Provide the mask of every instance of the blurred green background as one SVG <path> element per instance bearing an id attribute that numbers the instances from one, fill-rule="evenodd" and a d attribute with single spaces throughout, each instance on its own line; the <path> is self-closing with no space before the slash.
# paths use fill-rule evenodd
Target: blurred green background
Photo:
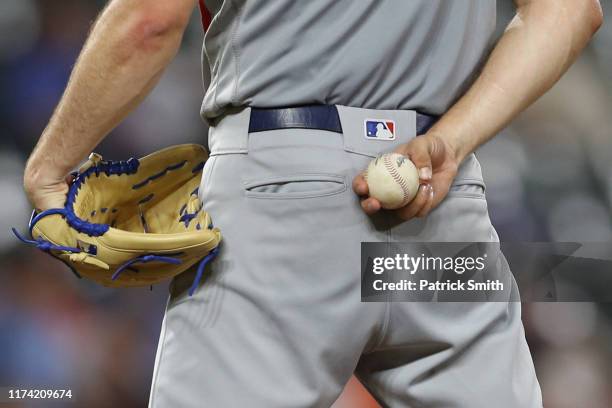
<path id="1" fill-rule="evenodd" d="M 93 0 L 1 0 L 0 11 L 0 221 L 0 386 L 36 387 L 41 385 L 72 389 L 79 407 L 146 407 L 158 337 L 168 288 L 159 286 L 149 290 L 109 290 L 75 278 L 61 263 L 17 243 L 8 230 L 13 226 L 24 226 L 31 212 L 20 187 L 24 163 L 60 97 L 72 66 L 93 20 L 105 2 Z M 592 43 L 560 83 L 501 134 L 477 153 L 484 169 L 490 213 L 502 241 L 571 241 L 612 243 L 612 28 L 607 20 Z M 608 304 L 576 303 L 533 303 L 524 305 L 524 322 L 547 408 L 612 407 L 612 307 Z M 168 145 L 186 142 L 202 142 L 207 130 L 198 113 L 203 92 L 199 65 L 203 32 L 196 13 L 179 55 L 164 75 L 163 80 L 141 107 L 106 139 L 98 151 L 112 160 L 140 155 Z M 351 408 L 376 406 L 354 380 L 334 407 Z M 498 0 L 499 33 L 515 11 L 510 0 Z M 612 0 L 602 1 L 606 18 L 611 18 Z M 485 365 L 482 375 L 494 375 Z"/>

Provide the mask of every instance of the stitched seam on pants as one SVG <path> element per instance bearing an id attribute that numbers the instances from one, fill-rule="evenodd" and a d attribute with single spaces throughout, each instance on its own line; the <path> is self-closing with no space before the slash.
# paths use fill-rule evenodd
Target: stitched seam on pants
<path id="1" fill-rule="evenodd" d="M 167 315 L 168 309 L 170 302 L 171 297 L 169 295 L 166 306 L 165 313 L 162 325 L 162 332 L 160 335 L 160 343 L 158 356 L 156 356 L 156 360 L 154 370 L 154 375 L 152 381 L 150 396 L 148 406 L 153 408 L 154 404 L 155 397 L 158 391 L 158 387 L 156 385 L 159 375 L 160 368 L 163 354 L 165 347 L 165 342 L 167 331 Z"/>
<path id="2" fill-rule="evenodd" d="M 204 196 L 205 190 L 207 186 L 207 184 L 210 184 L 212 180 L 216 166 L 217 161 L 217 157 L 211 157 L 208 159 L 213 161 L 212 162 L 209 170 L 207 176 L 206 174 L 206 179 L 204 179 L 203 178 L 201 187 L 203 191 L 202 192 L 202 201 L 204 202 L 205 197 Z"/>
<path id="3" fill-rule="evenodd" d="M 446 195 L 449 197 L 454 197 L 463 198 L 474 199 L 485 200 L 485 196 L 480 194 L 463 193 L 459 192 L 450 192 Z"/>
<path id="4" fill-rule="evenodd" d="M 247 197 L 259 198 L 289 199 L 294 198 L 305 198 L 334 195 L 343 192 L 347 190 L 347 183 L 346 176 L 332 173 L 294 173 L 296 174 L 277 175 L 243 181 L 243 188 Z M 302 182 L 322 182 L 330 185 L 323 188 L 310 190 L 287 192 L 269 192 L 257 191 L 256 189 L 260 187 L 290 183 L 300 183 Z"/>
<path id="5" fill-rule="evenodd" d="M 387 298 L 385 304 L 385 310 L 383 318 L 383 324 L 381 328 L 379 338 L 372 350 L 376 350 L 378 348 L 383 344 L 386 337 L 390 322 L 391 309 L 390 294 L 387 294 Z M 387 243 L 388 245 L 391 241 L 391 230 L 386 231 Z"/>
<path id="6" fill-rule="evenodd" d="M 294 200 L 311 199 L 328 197 L 338 195 L 346 192 L 348 188 L 344 186 L 339 189 L 327 191 L 328 192 L 308 193 L 301 194 L 293 193 L 287 194 L 275 193 L 253 192 L 249 191 L 245 191 L 245 197 L 252 199 L 265 200 Z"/>

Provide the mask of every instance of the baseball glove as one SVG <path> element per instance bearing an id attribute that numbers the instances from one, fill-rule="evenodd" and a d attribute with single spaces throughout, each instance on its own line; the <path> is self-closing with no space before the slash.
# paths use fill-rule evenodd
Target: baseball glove
<path id="1" fill-rule="evenodd" d="M 88 278 L 107 287 L 128 287 L 149 286 L 178 275 L 199 262 L 198 270 L 189 294 L 193 294 L 199 283 L 206 264 L 216 256 L 221 238 L 220 231 L 212 226 L 211 220 L 198 196 L 199 186 L 207 154 L 203 147 L 196 145 L 180 145 L 167 148 L 142 158 L 118 162 L 104 161 L 95 152 L 74 176 L 64 208 L 53 209 L 33 214 L 29 227 L 31 239 L 26 239 L 13 229 L 19 240 L 33 245 L 67 264 L 77 276 Z"/>

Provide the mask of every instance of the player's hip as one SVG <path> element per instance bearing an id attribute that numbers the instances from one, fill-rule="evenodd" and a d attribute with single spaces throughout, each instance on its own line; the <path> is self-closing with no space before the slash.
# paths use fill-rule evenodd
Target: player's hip
<path id="1" fill-rule="evenodd" d="M 299 174 L 333 174 L 349 172 L 350 177 L 364 168 L 371 158 L 390 151 L 420 135 L 426 133 L 438 118 L 409 110 L 376 110 L 333 105 L 313 105 L 290 108 L 260 109 L 247 107 L 219 119 L 210 129 L 207 140 L 213 157 L 219 156 L 240 155 L 248 164 L 245 169 L 247 173 L 241 182 L 250 187 L 259 181 L 252 178 L 262 175 L 277 179 L 280 173 L 289 173 L 291 180 L 297 179 Z M 474 155 L 470 155 L 461 165 L 454 186 L 476 185 L 485 188 L 480 166 Z"/>
<path id="2" fill-rule="evenodd" d="M 243 206 L 251 211 L 282 217 L 292 213 L 297 219 L 302 212 L 311 215 L 315 210 L 347 213 L 357 222 L 367 222 L 359 208 L 359 201 L 351 189 L 352 179 L 366 168 L 371 159 L 384 152 L 392 151 L 398 146 L 427 131 L 436 119 L 413 111 L 391 111 L 320 105 L 309 107 L 270 110 L 246 108 L 223 118 L 210 128 L 208 139 L 211 152 L 201 189 L 205 201 L 213 208 L 218 201 L 225 210 L 232 203 Z M 463 215 L 484 218 L 489 222 L 484 193 L 485 187 L 479 163 L 474 155 L 470 155 L 462 164 L 448 196 L 440 211 L 459 222 Z M 440 239 L 429 233 L 431 239 Z M 391 226 L 394 220 L 390 217 Z"/>

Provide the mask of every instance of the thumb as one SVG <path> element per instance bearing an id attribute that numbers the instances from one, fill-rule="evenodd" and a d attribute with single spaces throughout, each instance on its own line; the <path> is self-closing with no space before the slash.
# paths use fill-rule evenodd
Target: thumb
<path id="1" fill-rule="evenodd" d="M 404 155 L 410 158 L 410 159 L 414 164 L 418 171 L 420 180 L 427 182 L 431 181 L 433 172 L 432 169 L 432 161 L 430 152 L 429 143 L 422 137 L 417 137 L 406 144 L 402 145 L 396 149 L 396 152 Z"/>

